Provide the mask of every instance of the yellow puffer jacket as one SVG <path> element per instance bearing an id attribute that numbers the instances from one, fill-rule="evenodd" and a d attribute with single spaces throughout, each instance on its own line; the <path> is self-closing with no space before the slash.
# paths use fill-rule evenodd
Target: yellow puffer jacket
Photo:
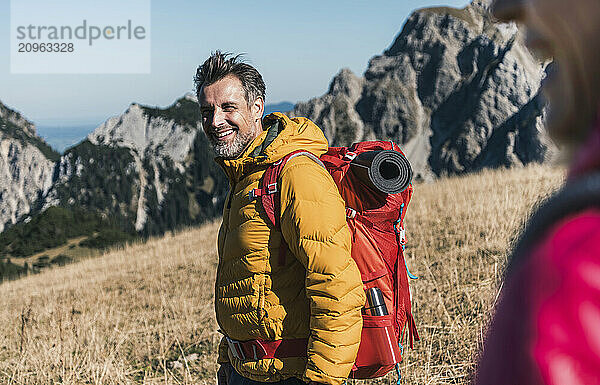
<path id="1" fill-rule="evenodd" d="M 347 378 L 357 354 L 362 326 L 361 309 L 366 301 L 359 271 L 350 254 L 351 238 L 346 223 L 344 203 L 329 173 L 308 157 L 300 156 L 290 159 L 282 171 L 279 181 L 281 197 L 281 233 L 271 226 L 259 200 L 250 201 L 248 192 L 258 187 L 267 166 L 295 150 L 303 149 L 319 156 L 327 151 L 328 143 L 321 130 L 306 118 L 291 119 L 277 112 L 266 117 L 264 122 L 265 130 L 240 157 L 232 160 L 217 159 L 230 180 L 230 189 L 225 205 L 218 241 L 219 262 L 215 290 L 215 307 L 218 324 L 223 334 L 235 340 L 244 341 L 256 339 L 270 340 L 308 338 L 308 356 L 281 359 L 239 360 L 232 355 L 223 338 L 219 350 L 219 363 L 230 362 L 239 373 L 246 377 L 263 382 L 276 382 L 293 376 L 304 380 L 339 385 Z M 284 265 L 278 260 L 282 234 L 289 247 Z"/>

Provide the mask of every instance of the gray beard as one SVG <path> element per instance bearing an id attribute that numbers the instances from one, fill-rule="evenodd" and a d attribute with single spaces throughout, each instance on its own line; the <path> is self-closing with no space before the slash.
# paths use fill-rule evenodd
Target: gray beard
<path id="1" fill-rule="evenodd" d="M 209 139 L 212 145 L 214 151 L 217 156 L 227 159 L 234 159 L 240 156 L 251 142 L 253 141 L 256 136 L 255 130 L 251 131 L 248 131 L 242 134 L 237 131 L 235 137 L 231 143 L 221 143 L 212 135 L 209 136 Z"/>

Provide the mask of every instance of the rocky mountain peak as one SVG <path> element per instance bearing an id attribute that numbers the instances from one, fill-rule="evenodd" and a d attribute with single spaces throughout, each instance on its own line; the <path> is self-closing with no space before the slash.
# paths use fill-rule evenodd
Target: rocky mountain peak
<path id="1" fill-rule="evenodd" d="M 312 119 L 323 129 L 331 145 L 348 145 L 355 141 L 372 139 L 393 140 L 402 146 L 414 167 L 416 175 L 428 179 L 441 175 L 463 173 L 486 167 L 510 166 L 545 161 L 554 154 L 554 147 L 543 130 L 544 105 L 538 92 L 544 72 L 544 65 L 536 60 L 523 44 L 521 35 L 514 24 L 495 24 L 489 12 L 489 1 L 476 1 L 464 8 L 441 7 L 420 9 L 412 14 L 387 50 L 371 59 L 363 77 L 358 78 L 343 70 L 334 78 L 326 95 L 296 105 L 294 114 Z"/>
<path id="2" fill-rule="evenodd" d="M 489 11 L 493 0 L 473 0 L 471 4 L 471 6 L 481 8 L 487 11 Z"/>
<path id="3" fill-rule="evenodd" d="M 343 94 L 348 95 L 352 98 L 358 97 L 363 85 L 363 80 L 361 77 L 357 76 L 348 68 L 344 68 L 337 74 L 334 77 L 330 83 L 328 93 L 332 95 L 338 95 Z"/>
<path id="4" fill-rule="evenodd" d="M 6 123 L 9 123 L 20 128 L 25 134 L 32 137 L 37 136 L 35 125 L 31 122 L 26 119 L 18 112 L 7 107 L 0 100 L 0 125 L 4 120 L 4 124 L 0 126 L 0 129 L 5 129 Z"/>
<path id="5" fill-rule="evenodd" d="M 122 115 L 110 118 L 91 133 L 87 138 L 94 144 L 100 144 L 128 148 L 132 149 L 141 159 L 150 154 L 162 156 L 168 156 L 180 166 L 188 153 L 199 126 L 199 114 L 197 105 L 194 99 L 186 95 L 167 108 L 144 106 L 133 102 Z"/>
<path id="6" fill-rule="evenodd" d="M 74 195 L 87 202 L 106 202 L 106 206 L 93 207 L 108 215 L 119 215 L 127 222 L 131 222 L 136 231 L 144 230 L 149 218 L 166 222 L 175 220 L 170 215 L 168 220 L 160 219 L 165 205 L 187 205 L 187 195 L 184 202 L 165 202 L 170 193 L 181 193 L 185 190 L 187 170 L 200 127 L 199 109 L 195 97 L 188 93 L 166 108 L 146 106 L 134 103 L 121 115 L 110 118 L 92 132 L 84 142 L 68 151 L 61 159 L 58 169 L 55 188 L 45 197 L 43 208 L 61 204 L 75 204 L 78 200 L 69 195 Z M 109 193 L 107 189 L 97 192 L 97 181 L 86 177 L 85 172 L 100 175 L 104 183 L 114 183 L 114 191 Z M 83 189 L 77 186 L 86 185 Z"/>

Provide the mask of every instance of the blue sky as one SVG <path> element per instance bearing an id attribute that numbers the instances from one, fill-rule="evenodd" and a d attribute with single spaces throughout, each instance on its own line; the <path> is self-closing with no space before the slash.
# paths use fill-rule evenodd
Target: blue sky
<path id="1" fill-rule="evenodd" d="M 133 102 L 151 105 L 167 106 L 185 93 L 193 91 L 193 77 L 196 67 L 215 49 L 238 53 L 245 51 L 247 60 L 261 71 L 267 85 L 267 103 L 286 101 L 296 102 L 324 94 L 331 78 L 342 68 L 347 67 L 358 74 L 362 74 L 372 56 L 381 53 L 390 45 L 412 10 L 435 5 L 465 6 L 469 1 L 462 0 L 326 1 L 328 0 L 295 2 L 275 1 L 230 1 L 225 4 L 215 2 L 183 0 L 162 1 L 151 0 L 151 74 L 74 75 L 44 74 L 27 75 L 10 73 L 10 0 L 0 0 L 0 84 L 0 101 L 21 112 L 36 124 L 63 126 L 99 124 L 107 118 L 121 113 Z M 90 2 L 95 9 L 103 3 L 81 0 Z"/>

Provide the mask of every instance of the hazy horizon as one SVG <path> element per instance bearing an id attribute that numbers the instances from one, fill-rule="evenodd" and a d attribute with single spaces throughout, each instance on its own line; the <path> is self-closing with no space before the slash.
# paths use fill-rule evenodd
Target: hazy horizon
<path id="1" fill-rule="evenodd" d="M 65 150 L 79 143 L 86 138 L 86 136 L 111 117 L 107 117 L 92 123 L 43 124 L 36 126 L 37 134 L 45 140 L 52 148 L 63 154 Z M 293 108 L 294 104 L 290 102 L 284 101 L 284 102 L 269 104 L 265 106 L 265 115 L 275 111 L 284 112 Z"/>
<path id="2" fill-rule="evenodd" d="M 343 68 L 349 68 L 357 75 L 363 74 L 371 57 L 382 53 L 393 41 L 400 31 L 407 17 L 414 9 L 437 5 L 462 7 L 469 3 L 465 0 L 383 1 L 368 4 L 360 2 L 340 3 L 310 1 L 302 6 L 265 1 L 260 7 L 244 2 L 235 2 L 217 6 L 211 4 L 181 0 L 166 3 L 155 0 L 151 4 L 152 53 L 151 73 L 147 75 L 128 74 L 104 75 L 18 75 L 10 73 L 10 46 L 7 38 L 0 40 L 0 49 L 7 53 L 0 63 L 0 101 L 9 107 L 17 110 L 39 127 L 69 127 L 100 124 L 110 117 L 123 113 L 131 103 L 165 107 L 188 92 L 193 92 L 193 77 L 196 67 L 215 49 L 233 52 L 246 52 L 245 59 L 261 71 L 267 85 L 267 104 L 276 104 L 284 101 L 295 103 L 325 94 L 332 77 Z M 10 1 L 0 0 L 0 30 L 6 38 L 10 35 Z"/>

